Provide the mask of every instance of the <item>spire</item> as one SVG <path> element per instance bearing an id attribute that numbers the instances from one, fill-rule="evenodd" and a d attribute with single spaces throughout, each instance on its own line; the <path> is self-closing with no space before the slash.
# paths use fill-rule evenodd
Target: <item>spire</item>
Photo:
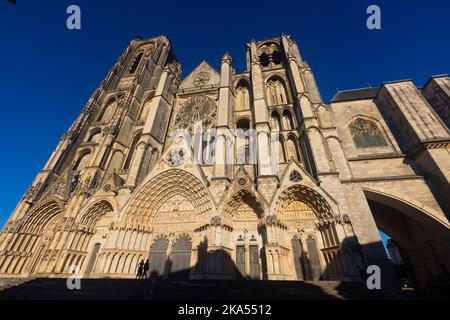
<path id="1" fill-rule="evenodd" d="M 230 64 L 232 63 L 232 59 L 231 55 L 227 52 L 226 51 L 222 58 L 221 63 L 226 63 Z"/>

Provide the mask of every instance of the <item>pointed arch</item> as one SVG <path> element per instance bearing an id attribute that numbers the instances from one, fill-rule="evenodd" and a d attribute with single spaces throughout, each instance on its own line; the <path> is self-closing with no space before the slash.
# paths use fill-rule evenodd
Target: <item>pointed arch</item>
<path id="1" fill-rule="evenodd" d="M 282 78 L 276 75 L 273 75 L 267 80 L 266 85 L 266 98 L 268 106 L 274 106 L 287 104 L 288 102 L 287 90 L 285 82 Z"/>
<path id="2" fill-rule="evenodd" d="M 117 102 L 117 97 L 112 97 L 105 105 L 98 117 L 97 120 L 97 121 L 102 122 L 106 122 L 110 121 L 113 117 L 115 112 L 116 112 L 118 103 Z"/>
<path id="3" fill-rule="evenodd" d="M 84 149 L 79 152 L 78 158 L 73 167 L 73 170 L 76 171 L 80 171 L 84 169 L 88 164 L 90 157 L 91 153 L 91 149 L 87 148 L 88 149 Z"/>
<path id="4" fill-rule="evenodd" d="M 154 97 L 154 92 L 152 92 L 145 98 L 143 103 L 142 104 L 140 112 L 138 117 L 138 121 L 141 121 L 145 123 L 145 119 L 146 120 L 149 113 L 152 101 Z"/>
<path id="5" fill-rule="evenodd" d="M 85 225 L 90 227 L 94 227 L 95 225 L 106 213 L 114 211 L 113 206 L 109 201 L 105 200 L 100 200 L 94 204 L 89 207 L 85 212 L 81 214 L 79 221 L 80 224 Z"/>
<path id="6" fill-rule="evenodd" d="M 290 135 L 289 135 L 287 140 L 286 147 L 288 158 L 289 161 L 292 157 L 293 158 L 296 160 L 301 161 L 300 155 L 298 147 L 297 138 L 292 134 Z"/>
<path id="7" fill-rule="evenodd" d="M 250 120 L 245 117 L 239 119 L 236 124 L 237 133 L 235 139 L 235 152 L 236 158 L 235 160 L 237 164 L 248 164 L 250 161 L 250 138 L 247 134 L 250 127 Z"/>
<path id="8" fill-rule="evenodd" d="M 57 224 L 63 215 L 64 207 L 63 202 L 56 197 L 51 197 L 41 201 L 24 216 L 23 222 L 8 245 L 8 250 L 20 252 L 20 256 L 10 256 L 0 257 L 0 272 L 9 273 L 33 272 L 39 269 L 39 263 L 44 255 L 49 241 L 53 238 Z"/>
<path id="9" fill-rule="evenodd" d="M 42 233 L 49 223 L 51 221 L 55 218 L 62 215 L 64 209 L 64 205 L 59 199 L 55 197 L 51 197 L 41 202 L 27 214 L 23 221 L 25 221 L 19 231 L 30 232 L 38 234 Z"/>
<path id="10" fill-rule="evenodd" d="M 294 120 L 290 111 L 286 109 L 286 110 L 283 111 L 283 129 L 286 130 L 294 130 L 295 128 Z"/>
<path id="11" fill-rule="evenodd" d="M 188 278 L 190 273 L 191 265 L 190 266 L 192 251 L 192 239 L 189 234 L 184 233 L 179 235 L 173 245 L 170 259 L 171 263 L 170 276 L 174 278 Z"/>
<path id="12" fill-rule="evenodd" d="M 243 204 L 251 208 L 255 213 L 258 219 L 262 219 L 264 216 L 264 208 L 262 204 L 256 196 L 252 193 L 244 189 L 241 189 L 235 193 L 231 196 L 226 205 L 224 209 L 224 216 L 229 218 L 234 216 L 234 215 Z"/>
<path id="13" fill-rule="evenodd" d="M 248 110 L 250 109 L 250 87 L 249 82 L 245 79 L 243 78 L 239 80 L 235 89 L 236 96 L 235 97 L 235 111 L 239 111 Z"/>
<path id="14" fill-rule="evenodd" d="M 101 129 L 97 127 L 98 128 L 92 128 L 94 129 L 90 130 L 88 138 L 86 141 L 88 142 L 95 143 L 99 142 L 99 141 L 101 137 Z"/>
<path id="15" fill-rule="evenodd" d="M 123 168 L 124 170 L 128 170 L 130 166 L 133 159 L 134 154 L 136 149 L 136 147 L 141 137 L 141 131 L 138 131 L 134 136 L 132 140 L 131 145 L 129 149 L 128 154 L 125 161 Z"/>
<path id="16" fill-rule="evenodd" d="M 334 217 L 332 209 L 330 205 L 324 197 L 314 190 L 306 186 L 297 184 L 292 186 L 285 189 L 279 196 L 275 206 L 277 214 L 281 215 L 292 202 L 297 200 L 302 202 L 306 204 L 314 213 L 318 219 L 325 219 Z"/>
<path id="17" fill-rule="evenodd" d="M 358 148 L 381 147 L 387 146 L 386 141 L 381 132 L 376 122 L 363 117 L 357 116 L 351 121 L 349 125 L 349 129 L 355 145 Z"/>
<path id="18" fill-rule="evenodd" d="M 277 159 L 278 163 L 285 163 L 287 158 L 286 157 L 286 153 L 284 137 L 280 136 L 275 141 L 275 146 L 274 144 L 275 151 L 274 149 L 274 154 L 277 155 Z"/>
<path id="19" fill-rule="evenodd" d="M 179 195 L 187 199 L 196 210 L 199 215 L 210 211 L 212 207 L 212 203 L 207 189 L 199 179 L 187 171 L 178 169 L 172 169 L 157 175 L 147 182 L 142 185 L 135 193 L 129 204 L 126 214 L 126 221 L 141 223 L 150 223 L 151 219 L 157 212 L 162 203 L 167 199 L 175 195 Z"/>
<path id="20" fill-rule="evenodd" d="M 272 131 L 281 131 L 281 120 L 279 115 L 277 111 L 273 110 L 271 114 L 271 119 Z"/>

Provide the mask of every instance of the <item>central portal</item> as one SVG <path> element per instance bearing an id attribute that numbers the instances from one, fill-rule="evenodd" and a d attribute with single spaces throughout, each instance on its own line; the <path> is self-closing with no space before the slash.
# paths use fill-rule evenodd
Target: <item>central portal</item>
<path id="1" fill-rule="evenodd" d="M 233 234 L 235 246 L 235 258 L 237 274 L 236 277 L 258 280 L 263 278 L 263 259 L 261 259 L 263 247 L 263 238 L 258 229 L 258 225 L 263 216 L 263 210 L 258 200 L 249 192 L 242 190 L 232 197 L 228 204 L 228 209 L 227 213 L 231 216 L 233 223 Z"/>

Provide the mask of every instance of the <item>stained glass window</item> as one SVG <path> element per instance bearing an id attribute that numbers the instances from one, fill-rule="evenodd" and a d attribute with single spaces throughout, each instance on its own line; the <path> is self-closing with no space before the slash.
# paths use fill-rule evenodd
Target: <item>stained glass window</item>
<path id="1" fill-rule="evenodd" d="M 387 145 L 380 132 L 376 124 L 375 123 L 364 119 L 359 118 L 355 120 L 350 124 L 350 130 L 355 144 L 357 148 L 378 147 Z"/>

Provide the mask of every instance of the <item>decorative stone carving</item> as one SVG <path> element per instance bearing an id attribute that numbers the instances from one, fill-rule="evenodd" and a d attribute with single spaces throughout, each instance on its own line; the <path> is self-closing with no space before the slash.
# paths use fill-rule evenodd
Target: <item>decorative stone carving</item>
<path id="1" fill-rule="evenodd" d="M 289 176 L 289 180 L 292 182 L 297 182 L 303 179 L 302 178 L 302 177 L 298 171 L 295 170 L 291 172 Z"/>
<path id="2" fill-rule="evenodd" d="M 203 129 L 206 129 L 210 127 L 215 123 L 217 110 L 216 103 L 212 99 L 205 96 L 198 96 L 189 99 L 182 105 L 177 115 L 175 122 L 176 128 L 188 129 L 192 129 L 194 124 L 198 122 L 202 122 Z"/>
<path id="3" fill-rule="evenodd" d="M 67 182 L 64 180 L 60 180 L 55 183 L 50 192 L 50 194 L 57 195 L 63 198 L 65 197 L 66 193 L 66 188 Z"/>
<path id="4" fill-rule="evenodd" d="M 168 154 L 167 158 L 167 162 L 170 166 L 174 167 L 178 166 L 182 164 L 186 161 L 188 155 L 187 150 L 181 147 L 176 147 L 171 150 Z"/>
<path id="5" fill-rule="evenodd" d="M 211 78 L 210 74 L 206 72 L 201 72 L 195 77 L 194 81 L 194 85 L 197 87 L 201 87 L 206 86 L 209 82 Z"/>
<path id="6" fill-rule="evenodd" d="M 213 226 L 220 226 L 222 223 L 222 218 L 219 216 L 213 216 L 211 219 L 210 225 L 211 224 Z"/>
<path id="7" fill-rule="evenodd" d="M 273 226 L 279 223 L 279 221 L 276 215 L 270 215 L 266 217 L 266 224 L 269 226 Z"/>
<path id="8" fill-rule="evenodd" d="M 69 187 L 69 191 L 70 193 L 74 192 L 78 184 L 79 180 L 79 172 L 75 172 L 72 177 L 70 183 Z"/>

